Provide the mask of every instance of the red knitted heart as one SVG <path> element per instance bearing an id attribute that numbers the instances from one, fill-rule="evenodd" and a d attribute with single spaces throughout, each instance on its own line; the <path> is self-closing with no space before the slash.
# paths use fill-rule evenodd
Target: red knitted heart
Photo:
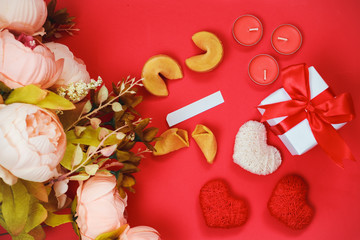
<path id="1" fill-rule="evenodd" d="M 247 205 L 244 200 L 235 198 L 231 196 L 228 186 L 224 180 L 212 180 L 208 182 L 201 188 L 200 193 L 200 203 L 205 220 L 206 224 L 210 227 L 221 228 L 230 228 L 239 226 L 243 225 L 246 221 L 248 216 L 248 209 Z"/>
<path id="2" fill-rule="evenodd" d="M 307 202 L 308 185 L 302 177 L 295 175 L 287 175 L 280 180 L 273 191 L 268 203 L 268 208 L 272 216 L 278 219 L 282 222 L 286 224 L 290 228 L 299 230 L 304 228 L 309 225 L 312 219 L 314 214 L 314 210 Z"/>

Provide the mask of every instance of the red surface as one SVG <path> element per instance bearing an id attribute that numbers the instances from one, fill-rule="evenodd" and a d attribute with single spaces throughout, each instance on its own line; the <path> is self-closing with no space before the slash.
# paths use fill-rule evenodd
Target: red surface
<path id="1" fill-rule="evenodd" d="M 318 147 L 301 156 L 291 156 L 276 136 L 268 133 L 268 142 L 282 152 L 283 163 L 275 173 L 267 176 L 259 176 L 249 173 L 233 163 L 232 157 L 235 135 L 242 124 L 251 119 L 260 120 L 260 115 L 255 108 L 264 97 L 282 86 L 280 79 L 267 86 L 260 86 L 252 82 L 247 73 L 249 61 L 257 54 L 266 53 L 274 56 L 281 68 L 294 64 L 304 62 L 315 67 L 337 94 L 348 91 L 352 94 L 356 109 L 360 114 L 360 70 L 359 66 L 360 46 L 359 42 L 360 2 L 356 0 L 341 1 L 335 0 L 318 1 L 258 0 L 228 1 L 190 0 L 175 1 L 155 0 L 85 0 L 61 0 L 59 6 L 68 8 L 69 12 L 77 17 L 78 27 L 82 30 L 75 36 L 64 40 L 77 56 L 84 60 L 92 77 L 100 75 L 109 83 L 129 75 L 140 77 L 143 64 L 153 55 L 162 53 L 167 54 L 178 60 L 184 70 L 184 79 L 169 81 L 169 96 L 165 98 L 152 96 L 144 91 L 145 101 L 137 108 L 143 115 L 152 117 L 152 124 L 162 131 L 167 129 L 165 118 L 168 113 L 218 90 L 222 92 L 225 103 L 176 126 L 192 132 L 198 122 L 204 124 L 212 130 L 218 139 L 218 154 L 213 165 L 209 165 L 192 139 L 189 147 L 162 157 L 149 157 L 141 162 L 141 172 L 137 174 L 136 194 L 129 194 L 128 210 L 130 226 L 148 225 L 157 229 L 165 240 L 202 239 L 221 239 L 225 240 L 246 239 L 324 239 L 331 240 L 360 238 L 360 150 L 359 145 L 360 123 L 359 117 L 341 129 L 340 133 L 352 149 L 357 162 L 346 161 L 344 171 L 335 165 Z M 267 202 L 278 180 L 289 173 L 300 174 L 309 183 L 309 200 L 316 211 L 312 223 L 302 231 L 291 230 L 270 215 L 267 209 Z M 216 178 L 223 178 L 228 181 L 234 194 L 247 200 L 250 207 L 249 219 L 244 226 L 232 229 L 212 229 L 207 227 L 202 216 L 198 198 L 200 189 L 207 181 Z M 207 73 L 196 73 L 189 70 L 184 63 L 185 59 L 201 52 L 191 41 L 191 35 L 202 30 L 214 32 L 222 41 L 224 46 L 224 59 L 216 69 Z M 272 31 L 283 22 L 296 25 L 303 34 L 303 44 L 299 51 L 289 56 L 280 55 L 272 48 L 270 40 Z M 231 28 L 236 18 L 245 14 L 252 14 L 260 18 L 264 28 L 264 35 L 259 43 L 251 47 L 242 46 L 233 39 Z M 76 239 L 70 224 L 47 231 L 48 239 Z"/>

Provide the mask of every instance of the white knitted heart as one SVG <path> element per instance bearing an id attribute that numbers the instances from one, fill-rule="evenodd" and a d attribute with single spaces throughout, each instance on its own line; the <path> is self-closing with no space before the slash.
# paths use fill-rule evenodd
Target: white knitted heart
<path id="1" fill-rule="evenodd" d="M 273 172 L 280 166 L 282 161 L 281 156 L 279 152 L 275 147 L 267 145 L 267 134 L 265 126 L 261 123 L 256 121 L 249 121 L 241 126 L 236 136 L 234 148 L 234 152 L 233 156 L 234 162 L 246 170 L 252 173 L 259 175 L 267 175 Z"/>

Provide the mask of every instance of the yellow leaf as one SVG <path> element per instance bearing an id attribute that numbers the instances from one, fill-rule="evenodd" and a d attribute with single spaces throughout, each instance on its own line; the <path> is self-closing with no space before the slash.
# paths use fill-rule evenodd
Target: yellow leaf
<path id="1" fill-rule="evenodd" d="M 48 215 L 45 221 L 45 224 L 49 226 L 54 227 L 67 223 L 72 222 L 73 220 L 72 214 L 64 214 L 60 215 L 49 212 L 48 211 Z"/>
<path id="2" fill-rule="evenodd" d="M 48 197 L 49 199 L 50 200 L 46 203 L 44 203 L 42 204 L 48 212 L 54 212 L 58 210 L 59 210 L 58 207 L 58 201 L 55 195 L 54 189 L 50 188 L 50 192 Z"/>
<path id="3" fill-rule="evenodd" d="M 114 231 L 101 234 L 94 239 L 96 240 L 113 240 L 118 239 L 120 235 L 124 232 L 128 225 L 129 224 L 126 224 L 122 226 Z"/>
<path id="4" fill-rule="evenodd" d="M 15 185 L 9 186 L 1 181 L 1 191 L 3 195 L 2 212 L 4 220 L 8 228 L 7 230 L 13 235 L 17 235 L 21 233 L 24 229 L 27 219 L 29 211 L 30 200 L 30 196 L 21 181 L 18 181 Z"/>
<path id="5" fill-rule="evenodd" d="M 91 164 L 86 166 L 85 167 L 85 172 L 90 175 L 95 175 L 98 169 L 99 169 L 99 165 L 95 164 Z"/>
<path id="6" fill-rule="evenodd" d="M 109 95 L 108 90 L 104 84 L 100 89 L 98 93 L 98 99 L 97 97 L 98 101 L 97 100 L 98 104 L 102 104 L 103 102 L 107 100 Z"/>
<path id="7" fill-rule="evenodd" d="M 130 187 L 134 186 L 136 182 L 135 183 L 135 179 L 134 177 L 125 175 L 123 180 L 122 182 L 122 186 L 125 187 Z"/>
<path id="8" fill-rule="evenodd" d="M 73 169 L 72 168 L 72 163 L 74 152 L 76 148 L 76 146 L 68 142 L 66 148 L 64 156 L 60 163 L 62 166 L 69 170 Z"/>
<path id="9" fill-rule="evenodd" d="M 17 102 L 32 104 L 36 104 L 45 98 L 47 94 L 47 91 L 40 88 L 36 86 L 31 84 L 24 87 L 14 89 L 8 97 L 5 102 L 5 104 L 9 104 Z"/>
<path id="10" fill-rule="evenodd" d="M 83 107 L 81 114 L 86 114 L 90 112 L 92 108 L 92 105 L 90 100 L 88 100 Z"/>
<path id="11" fill-rule="evenodd" d="M 48 194 L 46 188 L 43 183 L 27 181 L 23 180 L 22 181 L 24 185 L 27 189 L 30 194 L 41 201 L 46 202 L 48 202 Z"/>
<path id="12" fill-rule="evenodd" d="M 64 111 L 62 115 L 59 115 L 59 117 L 64 129 L 68 129 L 75 121 L 77 121 L 81 114 L 81 112 L 85 104 L 84 100 L 75 104 L 75 109 L 73 110 L 68 111 Z"/>
<path id="13" fill-rule="evenodd" d="M 21 234 L 16 236 L 12 236 L 12 239 L 15 240 L 34 240 L 34 237 L 28 234 L 24 233 Z"/>
<path id="14" fill-rule="evenodd" d="M 7 99 L 6 98 L 5 104 L 9 104 L 17 102 L 24 103 L 33 104 L 43 108 L 61 110 L 70 110 L 75 109 L 75 105 L 68 100 L 50 91 L 44 90 L 34 85 L 27 85 L 27 86 L 15 89 L 11 92 Z"/>
<path id="15" fill-rule="evenodd" d="M 43 108 L 61 110 L 70 110 L 75 109 L 75 105 L 71 102 L 63 97 L 60 96 L 50 91 L 46 92 L 48 93 L 46 97 L 42 100 L 37 103 L 36 105 Z"/>
<path id="16" fill-rule="evenodd" d="M 122 105 L 118 102 L 114 102 L 112 105 L 112 110 L 115 112 L 119 112 L 123 110 L 123 109 Z"/>
<path id="17" fill-rule="evenodd" d="M 78 144 L 82 144 L 90 146 L 95 146 L 95 147 L 99 146 L 100 142 L 101 142 L 98 138 L 100 132 L 102 128 L 100 127 L 94 130 L 91 126 L 87 126 L 85 130 L 82 133 L 80 137 L 77 137 L 74 131 L 75 130 L 71 130 L 67 132 L 66 131 L 67 141 L 69 143 Z M 107 138 L 104 143 L 105 146 L 118 144 L 123 140 L 120 140 L 116 138 L 116 134 L 113 134 Z M 109 135 L 111 132 L 110 130 Z"/>
<path id="18" fill-rule="evenodd" d="M 91 175 L 83 174 L 77 174 L 79 175 L 72 176 L 68 179 L 72 180 L 83 181 L 88 179 L 90 176 Z"/>
<path id="19" fill-rule="evenodd" d="M 39 225 L 43 222 L 44 222 L 47 217 L 47 211 L 41 204 L 37 202 L 33 202 L 30 208 L 28 218 L 24 229 L 26 233 L 27 233 Z"/>
<path id="20" fill-rule="evenodd" d="M 34 239 L 35 240 L 45 240 L 46 236 L 44 231 L 41 226 L 38 226 L 36 227 L 27 234 L 31 235 Z"/>
<path id="21" fill-rule="evenodd" d="M 74 154 L 73 152 L 72 165 L 71 163 L 72 167 L 73 168 L 81 163 L 83 159 L 83 152 L 79 144 L 78 144 L 75 149 Z"/>

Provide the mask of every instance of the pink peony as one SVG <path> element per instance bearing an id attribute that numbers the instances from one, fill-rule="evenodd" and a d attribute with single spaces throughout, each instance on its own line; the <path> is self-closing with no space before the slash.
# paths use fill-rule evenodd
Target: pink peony
<path id="1" fill-rule="evenodd" d="M 46 181 L 53 177 L 57 172 L 56 168 L 61 160 L 64 154 L 66 146 L 66 137 L 62 127 L 56 115 L 48 111 L 33 105 L 18 103 L 7 105 L 0 105 L 0 144 L 1 148 L 0 155 L 0 161 L 1 169 L 5 169 L 10 173 L 16 177 L 31 181 L 40 182 Z M 7 172 L 3 170 L 1 176 L 9 184 L 15 183 L 7 180 Z"/>
<path id="2" fill-rule="evenodd" d="M 14 35 L 7 30 L 0 32 L 0 81 L 4 82 L 8 87 L 13 88 L 22 87 L 26 85 L 33 84 L 45 89 L 52 86 L 58 78 L 61 73 L 63 65 L 63 59 L 56 61 L 53 53 L 48 48 L 41 45 L 37 45 L 33 48 L 27 47 L 21 42 L 15 39 Z"/>
<path id="3" fill-rule="evenodd" d="M 84 183 L 80 181 L 80 185 L 77 191 L 77 203 L 76 214 L 77 218 L 76 221 L 79 228 L 82 240 L 93 240 L 100 234 L 116 230 L 127 222 L 124 216 L 125 207 L 127 206 L 127 199 L 122 199 L 119 194 L 116 185 L 116 177 L 112 175 L 99 174 L 99 172 Z"/>
<path id="4" fill-rule="evenodd" d="M 159 240 L 160 238 L 159 233 L 154 229 L 150 227 L 144 226 L 139 226 L 132 228 L 128 227 L 121 235 L 119 238 L 119 240 Z"/>
<path id="5" fill-rule="evenodd" d="M 81 82 L 90 83 L 90 76 L 86 69 L 86 65 L 84 63 L 81 59 L 75 57 L 68 47 L 62 44 L 53 42 L 49 42 L 49 43 L 44 44 L 54 53 L 56 61 L 62 58 L 64 59 L 64 66 L 61 74 L 59 78 L 54 85 L 54 87 L 65 87 L 72 83 Z"/>
<path id="6" fill-rule="evenodd" d="M 33 34 L 41 29 L 46 20 L 47 14 L 47 8 L 46 4 L 44 0 L 0 0 L 0 29 L 6 28 L 14 31 L 18 33 L 25 33 L 29 35 Z"/>

